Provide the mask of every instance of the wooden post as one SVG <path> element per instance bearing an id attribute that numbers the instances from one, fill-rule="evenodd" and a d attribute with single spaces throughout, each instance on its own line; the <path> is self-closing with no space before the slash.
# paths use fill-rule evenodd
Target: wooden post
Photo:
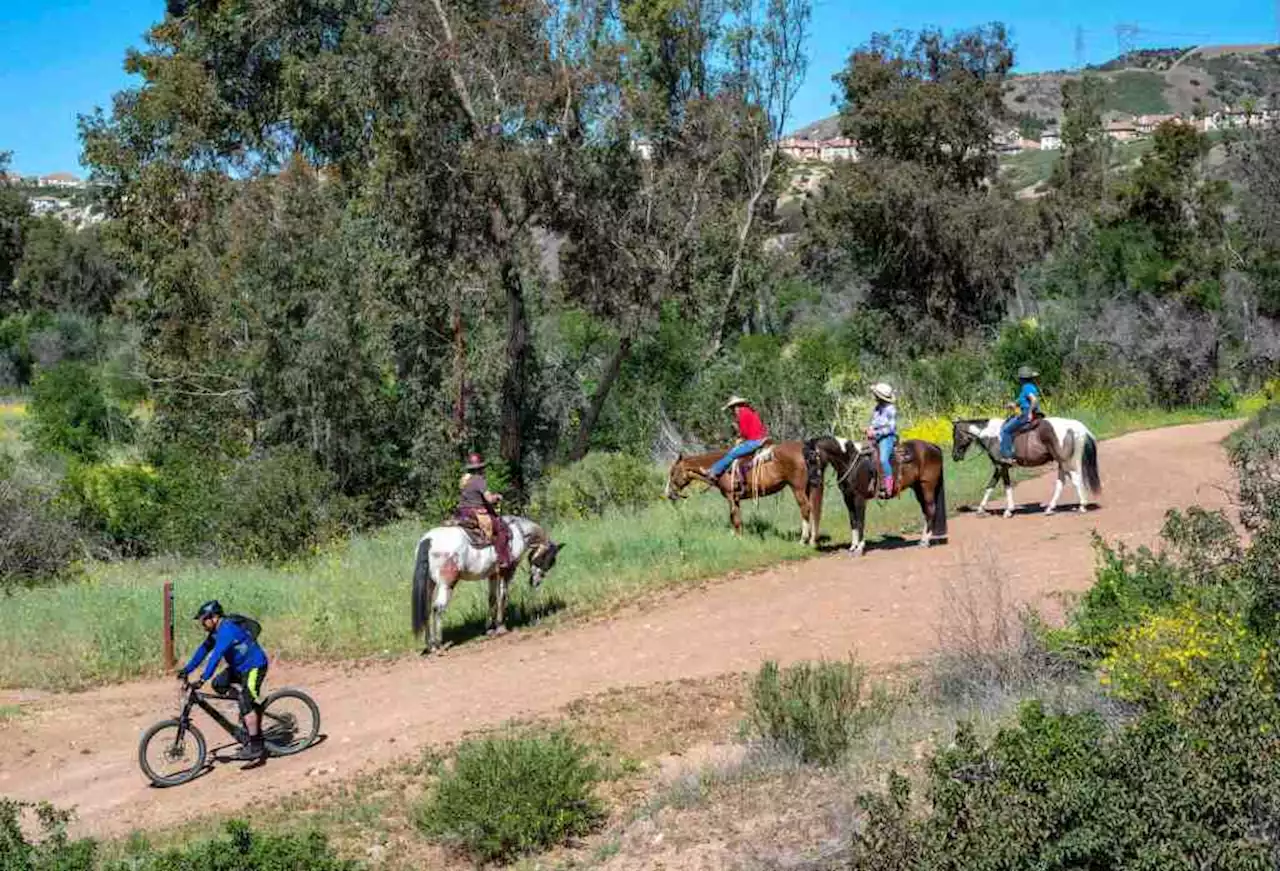
<path id="1" fill-rule="evenodd" d="M 176 668 L 175 649 L 175 631 L 173 599 L 173 585 L 170 580 L 163 583 L 163 640 L 165 667 L 171 671 Z"/>

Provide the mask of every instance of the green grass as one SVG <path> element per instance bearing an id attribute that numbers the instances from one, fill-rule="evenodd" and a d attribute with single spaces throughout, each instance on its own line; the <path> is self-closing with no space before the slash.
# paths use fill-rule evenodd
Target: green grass
<path id="1" fill-rule="evenodd" d="M 1125 71 L 1105 78 L 1107 88 L 1104 100 L 1104 110 L 1135 115 L 1168 113 L 1170 108 L 1163 94 L 1165 83 L 1164 77 L 1158 73 L 1147 71 Z"/>
<path id="2" fill-rule="evenodd" d="M 1000 161 L 1001 170 L 1006 181 L 1017 190 L 1048 180 L 1061 153 L 1056 150 L 1043 151 L 1029 150 L 1002 157 Z"/>
<path id="3" fill-rule="evenodd" d="M 199 632 L 188 618 L 200 601 L 216 596 L 229 608 L 256 616 L 264 624 L 263 642 L 271 655 L 297 661 L 397 655 L 421 649 L 410 633 L 410 579 L 415 543 L 425 524 L 407 521 L 354 539 L 308 562 L 277 568 L 157 559 L 90 566 L 85 582 L 16 592 L 0 606 L 0 686 L 70 689 L 161 673 L 161 587 L 166 578 L 175 581 L 179 655 L 195 647 Z M 799 516 L 793 500 L 786 494 L 744 506 L 745 536 L 736 540 L 728 530 L 726 505 L 717 494 L 701 493 L 680 504 L 655 503 L 639 511 L 553 525 L 550 532 L 569 546 L 539 591 L 531 591 L 523 568 L 512 595 L 512 625 L 568 619 L 614 607 L 652 592 L 688 585 L 701 579 L 812 556 L 813 551 L 798 544 Z M 1138 429 L 1210 419 L 1216 414 L 1195 410 L 1182 412 L 1082 411 L 1074 413 L 1103 438 Z M 462 640 L 482 631 L 486 606 L 485 584 L 463 583 L 445 619 L 446 639 Z M 894 533 L 918 534 L 922 522 L 915 500 L 910 495 L 888 504 L 873 505 L 868 520 L 871 540 Z M 978 499 L 991 467 L 980 456 L 946 465 L 950 509 Z M 838 544 L 848 542 L 848 516 L 829 476 L 822 525 Z"/>

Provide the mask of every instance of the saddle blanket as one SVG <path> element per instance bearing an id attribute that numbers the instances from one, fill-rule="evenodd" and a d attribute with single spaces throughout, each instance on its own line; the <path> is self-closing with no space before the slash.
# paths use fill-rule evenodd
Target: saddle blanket
<path id="1" fill-rule="evenodd" d="M 774 457 L 775 445 L 767 444 L 752 454 L 744 458 L 735 459 L 731 465 L 730 470 L 735 480 L 744 480 L 746 475 L 757 466 L 771 461 Z"/>
<path id="2" fill-rule="evenodd" d="M 483 529 L 480 528 L 477 522 L 470 518 L 460 518 L 454 515 L 441 524 L 446 527 L 458 527 L 464 530 L 472 547 L 482 549 L 493 546 L 493 542 L 488 539 Z M 499 519 L 499 523 L 504 522 Z"/>

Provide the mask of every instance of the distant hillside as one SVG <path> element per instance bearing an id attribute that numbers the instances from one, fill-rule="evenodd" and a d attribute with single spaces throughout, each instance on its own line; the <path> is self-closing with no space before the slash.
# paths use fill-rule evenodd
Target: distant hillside
<path id="1" fill-rule="evenodd" d="M 1177 113 L 1190 116 L 1200 112 L 1209 113 L 1250 100 L 1262 103 L 1274 99 L 1280 106 L 1280 45 L 1208 45 L 1188 48 L 1145 49 L 1089 69 L 1107 83 L 1106 110 L 1110 115 L 1127 115 Z M 1061 118 L 1061 86 L 1064 80 L 1078 77 L 1078 73 L 1057 71 L 1013 76 L 1006 85 L 1005 106 L 1013 116 L 1028 116 L 1055 123 Z M 839 135 L 838 116 L 832 116 L 799 128 L 793 135 L 815 140 Z"/>

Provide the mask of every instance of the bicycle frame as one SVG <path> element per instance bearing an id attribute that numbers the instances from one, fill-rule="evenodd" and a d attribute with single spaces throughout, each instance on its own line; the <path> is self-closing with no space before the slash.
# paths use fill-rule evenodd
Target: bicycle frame
<path id="1" fill-rule="evenodd" d="M 208 701 L 214 699 L 234 702 L 234 698 L 215 694 L 203 693 L 193 687 L 188 689 L 188 694 L 179 717 L 180 726 L 178 736 L 178 741 L 182 738 L 190 723 L 190 716 L 193 708 L 198 708 L 202 710 L 223 729 L 234 740 L 243 742 L 245 735 L 243 726 L 230 720 Z"/>

